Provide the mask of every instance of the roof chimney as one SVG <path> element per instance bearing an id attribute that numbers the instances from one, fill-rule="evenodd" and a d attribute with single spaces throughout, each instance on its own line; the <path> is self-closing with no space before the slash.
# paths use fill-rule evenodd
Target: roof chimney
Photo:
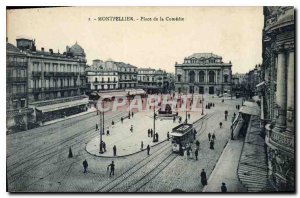
<path id="1" fill-rule="evenodd" d="M 42 46 L 41 51 L 44 51 L 44 48 Z"/>

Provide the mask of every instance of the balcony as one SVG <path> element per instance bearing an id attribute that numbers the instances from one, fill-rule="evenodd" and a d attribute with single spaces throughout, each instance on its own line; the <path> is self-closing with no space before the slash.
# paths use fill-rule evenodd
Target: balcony
<path id="1" fill-rule="evenodd" d="M 15 93 L 9 94 L 12 98 L 26 98 L 27 96 L 27 92 L 17 92 L 19 93 Z"/>
<path id="2" fill-rule="evenodd" d="M 56 73 L 52 72 L 46 72 L 45 71 L 44 76 L 49 77 L 55 76 L 53 75 Z"/>
<path id="3" fill-rule="evenodd" d="M 32 74 L 32 76 L 41 76 L 42 74 L 42 72 L 40 71 L 33 71 Z"/>
<path id="4" fill-rule="evenodd" d="M 23 108 L 23 109 L 7 110 L 6 112 L 6 116 L 9 117 L 19 116 L 21 115 L 30 114 L 34 112 L 35 111 L 31 108 Z"/>
<path id="5" fill-rule="evenodd" d="M 27 67 L 28 66 L 28 62 L 21 62 L 11 61 L 6 63 L 7 67 Z"/>
<path id="6" fill-rule="evenodd" d="M 27 81 L 27 77 L 8 77 L 7 80 L 7 82 L 12 83 L 26 83 Z"/>
<path id="7" fill-rule="evenodd" d="M 42 91 L 42 88 L 33 88 L 32 91 L 34 93 L 38 93 Z"/>

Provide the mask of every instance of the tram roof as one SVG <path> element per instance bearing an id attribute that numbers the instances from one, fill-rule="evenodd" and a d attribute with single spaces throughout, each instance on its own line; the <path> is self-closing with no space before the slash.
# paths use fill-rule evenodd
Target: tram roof
<path id="1" fill-rule="evenodd" d="M 173 129 L 171 133 L 171 135 L 176 136 L 181 136 L 183 135 L 192 129 L 193 125 L 191 124 L 181 124 L 179 125 L 174 128 Z"/>

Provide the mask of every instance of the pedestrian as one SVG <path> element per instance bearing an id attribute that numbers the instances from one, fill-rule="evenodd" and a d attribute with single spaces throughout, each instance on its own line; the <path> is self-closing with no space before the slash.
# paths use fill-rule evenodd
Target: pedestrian
<path id="1" fill-rule="evenodd" d="M 212 134 L 208 133 L 208 138 L 210 142 L 211 139 L 211 135 Z"/>
<path id="2" fill-rule="evenodd" d="M 151 129 L 150 132 L 150 136 L 153 137 L 153 129 Z"/>
<path id="3" fill-rule="evenodd" d="M 200 143 L 197 139 L 196 144 L 196 150 L 199 150 L 200 148 Z"/>
<path id="4" fill-rule="evenodd" d="M 179 118 L 179 123 L 181 123 L 182 119 L 181 115 Z"/>
<path id="5" fill-rule="evenodd" d="M 190 157 L 190 159 L 193 159 L 193 151 L 191 147 L 190 148 L 190 153 L 189 151 Z"/>
<path id="6" fill-rule="evenodd" d="M 132 111 L 131 114 L 132 118 L 134 114 Z"/>
<path id="7" fill-rule="evenodd" d="M 106 142 L 105 144 L 104 140 L 102 144 L 104 152 L 106 152 Z"/>
<path id="8" fill-rule="evenodd" d="M 130 130 L 132 134 L 133 131 L 133 126 L 132 124 Z"/>
<path id="9" fill-rule="evenodd" d="M 214 141 L 216 137 L 214 133 L 213 132 L 212 139 Z"/>
<path id="10" fill-rule="evenodd" d="M 150 155 L 150 147 L 151 146 L 147 145 L 147 155 Z"/>
<path id="11" fill-rule="evenodd" d="M 169 137 L 169 132 L 167 132 L 167 139 L 169 142 L 170 135 Z"/>
<path id="12" fill-rule="evenodd" d="M 198 159 L 198 149 L 196 149 L 195 152 L 195 157 L 197 161 Z"/>
<path id="13" fill-rule="evenodd" d="M 236 117 L 236 113 L 234 111 L 233 117 L 235 118 Z"/>
<path id="14" fill-rule="evenodd" d="M 210 142 L 210 149 L 214 150 L 214 141 L 212 139 Z"/>
<path id="15" fill-rule="evenodd" d="M 113 155 L 116 156 L 117 154 L 117 149 L 115 144 L 113 147 Z"/>
<path id="16" fill-rule="evenodd" d="M 219 123 L 220 128 L 222 128 L 222 122 Z"/>
<path id="17" fill-rule="evenodd" d="M 206 171 L 205 173 L 204 169 L 203 168 L 200 176 L 201 176 L 201 182 L 203 186 L 207 185 Z"/>
<path id="18" fill-rule="evenodd" d="M 214 102 L 213 104 L 213 108 L 215 106 Z"/>
<path id="19" fill-rule="evenodd" d="M 98 124 L 96 124 L 96 132 L 99 128 L 98 127 Z"/>
<path id="20" fill-rule="evenodd" d="M 221 192 L 227 192 L 227 188 L 225 183 L 223 181 L 221 188 Z"/>
<path id="21" fill-rule="evenodd" d="M 188 119 L 190 119 L 190 113 L 188 113 Z"/>
<path id="22" fill-rule="evenodd" d="M 148 131 L 148 137 L 150 137 L 151 130 L 149 128 Z"/>
<path id="23" fill-rule="evenodd" d="M 112 119 L 112 126 L 114 126 L 114 121 Z"/>
<path id="24" fill-rule="evenodd" d="M 227 115 L 225 115 L 225 121 L 227 121 Z"/>
<path id="25" fill-rule="evenodd" d="M 86 158 L 83 162 L 83 164 L 84 172 L 82 173 L 86 173 L 88 165 L 88 161 L 87 163 Z"/>
<path id="26" fill-rule="evenodd" d="M 173 124 L 176 120 L 176 117 L 174 115 L 173 120 Z"/>
<path id="27" fill-rule="evenodd" d="M 159 140 L 159 136 L 157 132 L 156 133 L 156 142 L 160 141 Z"/>
<path id="28" fill-rule="evenodd" d="M 114 175 L 115 165 L 113 160 L 112 163 L 108 165 L 107 169 L 109 169 L 110 166 L 110 175 L 109 175 L 111 178 L 111 175 Z"/>
<path id="29" fill-rule="evenodd" d="M 141 141 L 141 150 L 143 150 L 143 141 Z"/>
<path id="30" fill-rule="evenodd" d="M 186 148 L 184 151 L 184 155 L 186 159 L 187 161 L 188 159 L 188 153 Z"/>
<path id="31" fill-rule="evenodd" d="M 121 122 L 123 125 L 123 117 L 121 117 Z"/>
<path id="32" fill-rule="evenodd" d="M 107 131 L 106 135 L 110 135 L 110 132 L 108 128 Z"/>

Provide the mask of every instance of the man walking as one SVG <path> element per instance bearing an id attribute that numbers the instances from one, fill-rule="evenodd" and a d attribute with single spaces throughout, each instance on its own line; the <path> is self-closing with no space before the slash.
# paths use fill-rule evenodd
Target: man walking
<path id="1" fill-rule="evenodd" d="M 196 149 L 195 152 L 195 157 L 197 161 L 198 159 L 198 149 Z"/>
<path id="2" fill-rule="evenodd" d="M 220 128 L 222 128 L 222 122 L 219 123 Z"/>
<path id="3" fill-rule="evenodd" d="M 151 130 L 149 128 L 148 131 L 148 137 L 150 137 Z"/>
<path id="4" fill-rule="evenodd" d="M 211 139 L 211 135 L 212 134 L 208 133 L 208 138 L 210 142 Z"/>
<path id="5" fill-rule="evenodd" d="M 96 131 L 98 131 L 98 124 L 96 124 Z"/>
<path id="6" fill-rule="evenodd" d="M 150 155 L 150 146 L 148 144 L 147 149 L 147 155 Z"/>
<path id="7" fill-rule="evenodd" d="M 205 173 L 204 169 L 203 168 L 200 176 L 201 176 L 201 182 L 203 186 L 207 185 L 206 171 Z"/>
<path id="8" fill-rule="evenodd" d="M 214 133 L 213 132 L 212 139 L 214 141 L 216 137 Z"/>
<path id="9" fill-rule="evenodd" d="M 221 188 L 221 192 L 227 192 L 227 188 L 225 183 L 223 181 Z"/>
<path id="10" fill-rule="evenodd" d="M 102 144 L 104 152 L 106 152 L 106 142 L 105 144 L 104 140 Z"/>
<path id="11" fill-rule="evenodd" d="M 210 149 L 214 150 L 214 141 L 212 139 L 210 142 Z"/>
<path id="12" fill-rule="evenodd" d="M 108 167 L 108 170 L 110 166 L 110 175 L 109 175 L 111 178 L 111 175 L 114 175 L 115 165 L 113 160 L 112 163 L 108 165 L 107 169 Z"/>
<path id="13" fill-rule="evenodd" d="M 113 155 L 116 156 L 117 151 L 116 146 L 115 144 L 113 147 Z"/>
<path id="14" fill-rule="evenodd" d="M 169 142 L 170 135 L 169 137 L 169 132 L 167 132 L 167 139 Z"/>
<path id="15" fill-rule="evenodd" d="M 86 173 L 88 165 L 87 160 L 86 162 L 86 158 L 83 162 L 83 164 L 84 172 L 82 173 Z"/>
<path id="16" fill-rule="evenodd" d="M 153 137 L 153 129 L 151 129 L 150 132 L 150 136 Z"/>
<path id="17" fill-rule="evenodd" d="M 143 141 L 141 141 L 141 150 L 143 150 Z"/>

